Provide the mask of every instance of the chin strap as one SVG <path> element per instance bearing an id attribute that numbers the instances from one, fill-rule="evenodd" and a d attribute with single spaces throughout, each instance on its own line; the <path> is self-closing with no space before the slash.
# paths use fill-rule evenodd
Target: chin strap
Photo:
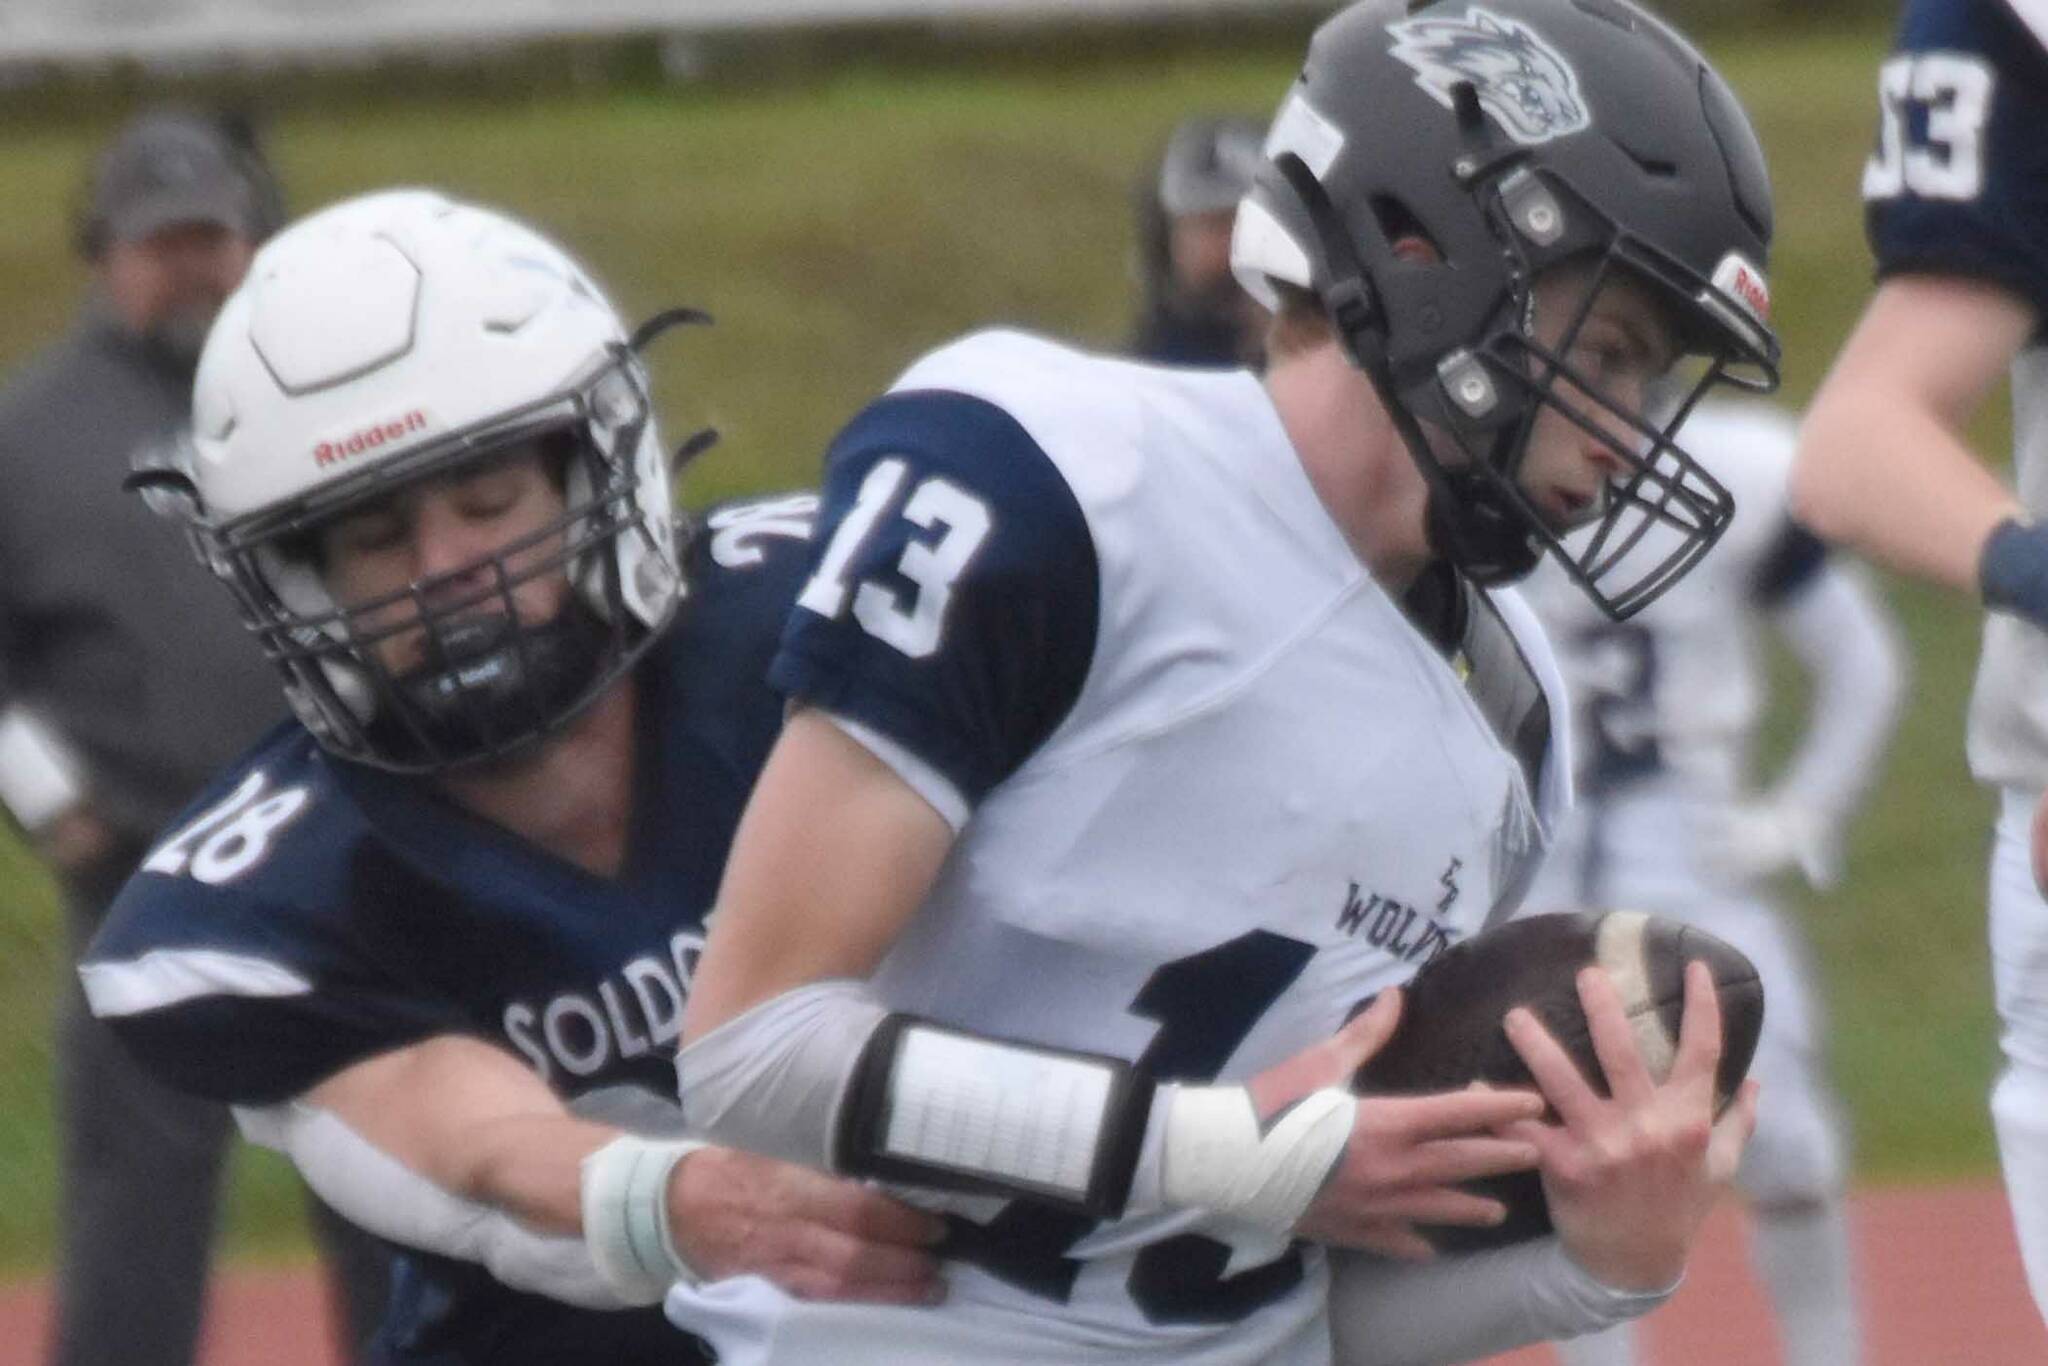
<path id="1" fill-rule="evenodd" d="M 1426 532 L 1431 548 L 1457 566 L 1466 579 L 1484 588 L 1518 580 L 1533 570 L 1544 553 L 1514 509 L 1507 505 L 1494 482 L 1473 472 L 1445 470 L 1441 484 L 1433 480 L 1426 510 Z"/>

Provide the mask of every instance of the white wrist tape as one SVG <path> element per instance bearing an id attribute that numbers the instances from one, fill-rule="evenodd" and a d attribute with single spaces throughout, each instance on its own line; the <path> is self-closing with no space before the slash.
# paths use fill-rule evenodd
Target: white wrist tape
<path id="1" fill-rule="evenodd" d="M 674 1247 L 668 1212 L 667 1190 L 670 1175 L 682 1158 L 708 1144 L 687 1140 L 655 1141 L 625 1134 L 587 1155 L 581 1166 L 581 1205 L 584 1239 L 599 1272 L 626 1303 L 636 1305 L 658 1304 L 675 1280 L 696 1280 L 696 1275 Z"/>
<path id="2" fill-rule="evenodd" d="M 1281 1113 L 1263 1133 L 1248 1090 L 1240 1086 L 1172 1086 L 1165 1107 L 1160 1179 L 1164 1203 L 1169 1207 L 1213 1210 L 1274 1234 L 1289 1234 L 1337 1166 L 1353 1127 L 1358 1099 L 1342 1089 L 1328 1088 L 1308 1094 Z"/>
<path id="3" fill-rule="evenodd" d="M 18 706 L 0 712 L 0 800 L 24 829 L 35 832 L 84 798 L 77 763 L 54 733 L 38 719 Z"/>

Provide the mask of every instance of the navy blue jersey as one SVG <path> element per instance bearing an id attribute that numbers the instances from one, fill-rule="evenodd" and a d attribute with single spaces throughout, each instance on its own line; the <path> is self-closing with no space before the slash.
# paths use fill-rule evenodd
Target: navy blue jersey
<path id="1" fill-rule="evenodd" d="M 1059 469 L 1015 417 L 985 399 L 942 389 L 894 393 L 874 403 L 849 425 L 830 450 L 819 522 L 818 569 L 793 612 L 772 677 L 778 689 L 902 742 L 972 804 L 1027 759 L 1070 709 L 1086 677 L 1095 645 L 1099 590 L 1096 557 L 1087 521 Z"/>
<path id="2" fill-rule="evenodd" d="M 814 500 L 807 495 L 735 505 L 714 512 L 687 555 L 691 591 L 675 623 L 636 668 L 638 759 L 626 865 L 616 879 L 598 878 L 440 800 L 427 783 L 331 759 L 295 723 L 275 730 L 182 814 L 117 900 L 83 967 L 95 1008 L 157 1076 L 184 1091 L 238 1105 L 265 1105 L 296 1096 L 353 1062 L 440 1034 L 475 1035 L 519 1056 L 567 1100 L 624 1086 L 675 1104 L 673 1057 L 685 995 L 733 831 L 781 720 L 781 701 L 763 682 L 779 629 L 798 584 Z M 689 1362 L 692 1346 L 655 1309 L 591 1312 L 506 1288 L 476 1265 L 414 1253 L 405 1256 L 381 1348 L 388 1361 L 411 1363 Z"/>
<path id="3" fill-rule="evenodd" d="M 1880 138 L 1864 176 L 1868 231 L 1880 274 L 1927 273 L 1977 278 L 2011 291 L 2048 320 L 2048 119 L 2048 48 L 2005 0 L 1910 0 L 1902 18 L 1896 50 L 1880 69 Z"/>

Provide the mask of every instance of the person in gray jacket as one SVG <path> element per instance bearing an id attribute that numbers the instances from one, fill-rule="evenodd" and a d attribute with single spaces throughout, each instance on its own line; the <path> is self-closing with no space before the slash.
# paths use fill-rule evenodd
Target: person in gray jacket
<path id="1" fill-rule="evenodd" d="M 246 270 L 255 245 L 281 218 L 277 185 L 245 126 L 196 114 L 155 110 L 126 125 L 95 162 L 80 202 L 76 244 L 92 268 L 93 285 L 69 334 L 25 364 L 0 391 L 0 469 L 11 495 L 0 503 L 0 801 L 51 869 L 63 892 L 72 957 L 85 946 L 113 895 L 147 851 L 151 837 L 216 768 L 282 715 L 273 679 L 230 607 L 191 567 L 189 546 L 120 486 L 124 476 L 186 422 L 196 358 L 213 316 Z M 85 1009 L 72 979 L 56 1033 L 61 1161 L 60 1250 L 52 1361 L 58 1366 L 187 1366 L 194 1356 L 228 1126 L 226 1109 L 181 1097 L 145 1076 Z M 342 1290 L 336 1332 L 354 1344 L 380 1316 L 387 1268 L 381 1247 L 324 1211 L 315 1216 Z"/>
<path id="2" fill-rule="evenodd" d="M 1244 116 L 1202 112 L 1178 123 L 1135 187 L 1135 273 L 1141 292 L 1128 349 L 1137 358 L 1163 364 L 1230 369 L 1257 361 L 1263 345 L 1267 314 L 1233 278 L 1228 258 L 1237 203 L 1250 190 L 1265 136 L 1264 124 Z"/>

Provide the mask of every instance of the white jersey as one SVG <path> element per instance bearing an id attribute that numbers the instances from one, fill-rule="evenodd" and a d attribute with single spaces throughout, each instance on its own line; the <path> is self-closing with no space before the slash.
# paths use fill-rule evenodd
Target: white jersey
<path id="1" fill-rule="evenodd" d="M 1688 419 L 1680 439 L 1734 495 L 1736 516 L 1720 542 L 1687 576 L 1638 615 L 1617 624 L 1598 611 L 1555 562 L 1547 558 L 1523 589 L 1548 629 L 1571 695 L 1579 804 L 1562 832 L 1530 905 L 1547 909 L 1603 904 L 1661 908 L 1697 899 L 1699 889 L 1720 880 L 1701 864 L 1695 838 L 1700 823 L 1736 800 L 1746 788 L 1766 681 L 1758 629 L 1763 609 L 1802 587 L 1823 563 L 1820 545 L 1792 527 L 1787 514 L 1787 481 L 1795 439 L 1795 426 L 1781 411 L 1760 402 L 1705 403 Z"/>
<path id="2" fill-rule="evenodd" d="M 1978 674 L 1969 712 L 1968 753 L 1972 771 L 1982 782 L 2035 790 L 2048 787 L 2048 632 L 2018 617 L 1997 613 L 1987 615 Z M 2036 522 L 2048 522 L 2048 344 L 2022 351 L 2012 369 L 2014 460 L 2019 496 Z"/>
<path id="3" fill-rule="evenodd" d="M 978 334 L 924 359 L 839 439 L 828 467 L 820 581 L 851 593 L 852 613 L 796 617 L 774 675 L 795 697 L 826 708 L 961 823 L 959 839 L 928 901 L 874 977 L 885 1005 L 992 1036 L 1124 1056 L 1162 1079 L 1244 1079 L 1334 1032 L 1358 1003 L 1515 907 L 1567 791 L 1555 670 L 1534 620 L 1513 594 L 1455 594 L 1467 613 L 1450 649 L 1434 646 L 1365 571 L 1313 491 L 1260 383 L 1249 374 L 1165 370 L 1097 357 L 1014 332 Z M 917 1362 L 1171 1362 L 1181 1366 L 1319 1366 L 1330 1358 L 1321 1251 L 1252 1241 L 1189 1212 L 1105 1222 L 990 1200 L 965 1232 L 977 1264 L 949 1266 L 946 1304 L 916 1313 L 796 1302 L 765 1290 L 682 1295 L 671 1311 L 741 1360 Z M 937 630 L 921 608 L 944 593 Z"/>

